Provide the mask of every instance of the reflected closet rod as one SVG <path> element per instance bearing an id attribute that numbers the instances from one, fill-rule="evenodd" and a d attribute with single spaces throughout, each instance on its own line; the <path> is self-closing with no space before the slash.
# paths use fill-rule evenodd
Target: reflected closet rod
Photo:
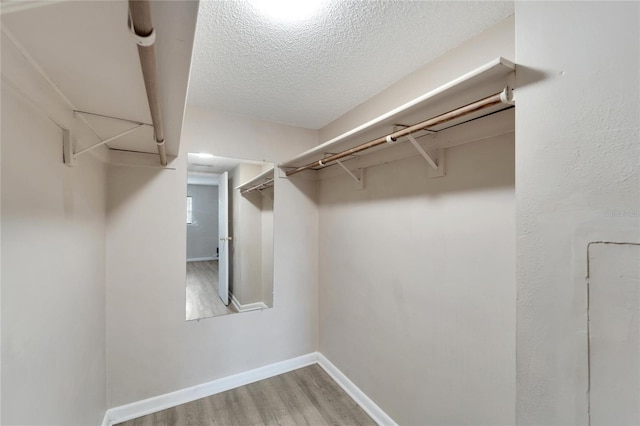
<path id="1" fill-rule="evenodd" d="M 251 187 L 244 190 L 242 193 L 245 194 L 254 190 L 258 190 L 261 189 L 266 188 L 272 185 L 274 181 L 274 177 L 264 182 Z"/>
<path id="2" fill-rule="evenodd" d="M 287 171 L 285 176 L 290 176 L 303 171 L 311 169 L 323 168 L 343 158 L 368 149 L 387 143 L 393 143 L 399 138 L 421 130 L 427 130 L 428 127 L 432 127 L 489 107 L 502 103 L 511 103 L 512 101 L 510 88 L 506 87 L 503 91 L 456 109 L 394 132 L 390 134 L 362 144 L 303 166 Z"/>
<path id="3" fill-rule="evenodd" d="M 163 117 L 162 113 L 158 87 L 158 77 L 154 44 L 156 37 L 152 22 L 150 0 L 129 0 L 129 29 L 137 44 L 141 67 L 147 95 L 152 121 L 154 128 L 155 139 L 160 159 L 160 163 L 163 167 L 167 165 L 167 160 L 163 122 Z"/>

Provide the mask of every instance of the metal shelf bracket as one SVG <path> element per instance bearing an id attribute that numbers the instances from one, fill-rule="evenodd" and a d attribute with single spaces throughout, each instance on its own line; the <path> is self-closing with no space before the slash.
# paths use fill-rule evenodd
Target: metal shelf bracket
<path id="1" fill-rule="evenodd" d="M 77 159 L 73 152 L 73 146 L 71 138 L 70 129 L 63 129 L 63 160 L 66 165 L 72 167 L 77 164 Z"/>
<path id="2" fill-rule="evenodd" d="M 273 201 L 273 199 L 266 191 L 265 193 L 265 189 L 257 189 L 257 193 L 258 192 L 263 196 Z"/>
<path id="3" fill-rule="evenodd" d="M 408 139 L 415 148 L 426 161 L 429 164 L 428 175 L 429 178 L 443 177 L 445 175 L 444 168 L 444 149 L 438 149 L 427 153 L 411 134 L 406 135 Z"/>
<path id="4" fill-rule="evenodd" d="M 112 141 L 130 133 L 145 125 L 144 123 L 139 123 L 134 127 L 129 129 L 109 138 L 102 140 L 98 143 L 83 149 L 77 152 L 73 152 L 73 142 L 71 136 L 70 131 L 66 129 L 63 132 L 63 153 L 64 163 L 68 166 L 75 166 L 77 163 L 77 157 L 87 152 Z"/>
<path id="5" fill-rule="evenodd" d="M 361 191 L 364 187 L 364 178 L 363 169 L 361 168 L 356 170 L 359 176 L 357 176 L 346 167 L 340 160 L 336 160 L 336 162 L 340 167 L 344 169 L 347 174 L 356 182 L 356 189 Z"/>

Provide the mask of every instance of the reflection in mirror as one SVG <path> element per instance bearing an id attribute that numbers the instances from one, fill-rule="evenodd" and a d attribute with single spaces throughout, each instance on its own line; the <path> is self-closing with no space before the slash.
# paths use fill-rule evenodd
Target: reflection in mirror
<path id="1" fill-rule="evenodd" d="M 188 153 L 187 195 L 186 306 L 186 320 L 192 320 L 268 308 L 273 306 L 273 235 L 274 163 L 219 157 L 203 153 Z"/>

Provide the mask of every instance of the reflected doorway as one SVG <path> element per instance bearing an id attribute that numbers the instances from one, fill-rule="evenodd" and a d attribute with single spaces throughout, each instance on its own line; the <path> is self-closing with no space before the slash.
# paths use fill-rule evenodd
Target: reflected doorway
<path id="1" fill-rule="evenodd" d="M 204 153 L 189 153 L 187 167 L 187 189 L 186 212 L 187 239 L 186 256 L 186 321 L 223 315 L 267 309 L 273 306 L 273 232 L 274 164 L 261 161 L 226 158 Z"/>

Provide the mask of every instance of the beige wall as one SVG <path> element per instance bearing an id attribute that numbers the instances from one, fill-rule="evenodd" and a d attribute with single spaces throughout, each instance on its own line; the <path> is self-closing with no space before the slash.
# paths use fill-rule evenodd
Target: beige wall
<path id="1" fill-rule="evenodd" d="M 242 195 L 236 187 L 248 181 L 261 173 L 262 167 L 258 165 L 246 164 L 239 164 L 230 175 L 229 191 L 232 215 L 232 223 L 231 234 L 233 238 L 231 242 L 231 264 L 230 287 L 233 294 L 241 304 L 255 303 L 262 301 L 262 231 L 261 196 L 258 192 Z"/>
<path id="2" fill-rule="evenodd" d="M 515 424 L 515 238 L 514 139 L 512 134 L 446 150 L 446 178 L 427 180 L 424 159 L 415 157 L 365 169 L 365 190 L 356 191 L 350 177 L 344 174 L 320 181 L 319 194 L 320 222 L 320 352 L 326 356 L 399 424 L 502 425 Z M 397 83 L 320 131 L 324 140 L 356 126 L 497 57 L 514 58 L 514 22 L 512 17 Z"/>
<path id="3" fill-rule="evenodd" d="M 640 5 L 636 2 L 517 2 L 516 55 L 518 69 L 516 129 L 517 245 L 518 318 L 517 423 L 523 425 L 588 425 L 589 378 L 587 330 L 587 245 L 594 241 L 640 242 L 639 216 L 640 204 L 639 132 L 640 128 Z M 629 373 L 633 371 L 628 364 L 617 363 Z"/>
<path id="4" fill-rule="evenodd" d="M 515 369 L 515 307 L 514 146 L 512 134 L 500 138 L 447 149 L 447 177 L 429 180 L 425 177 L 425 161 L 418 157 L 365 169 L 365 191 L 355 191 L 347 175 L 321 181 L 320 191 L 320 351 L 337 366 L 399 424 L 511 425 L 514 421 Z"/>
<path id="5" fill-rule="evenodd" d="M 263 260 L 261 273 L 262 293 L 261 300 L 268 306 L 273 306 L 273 285 L 274 281 L 273 270 L 273 260 L 274 244 L 273 240 L 274 224 L 273 210 L 274 204 L 273 200 L 275 193 L 272 187 L 262 191 L 266 195 L 261 195 L 261 207 L 262 235 L 261 242 L 262 246 L 261 251 Z"/>
<path id="6" fill-rule="evenodd" d="M 584 424 L 587 420 L 587 350 L 585 312 L 586 243 L 597 240 L 640 240 L 637 216 L 640 188 L 637 163 L 639 125 L 638 4 L 518 3 L 517 49 L 514 45 L 514 19 L 510 19 L 438 59 L 317 132 L 195 108 L 187 110 L 180 157 L 171 164 L 176 170 L 113 166 L 106 173 L 103 164 L 86 155 L 75 170 L 61 165 L 60 129 L 5 85 L 5 78 L 26 79 L 28 72 L 6 70 L 9 52 L 3 41 L 2 136 L 2 424 L 98 424 L 107 402 L 110 407 L 166 393 L 319 349 L 400 424 Z M 278 162 L 349 129 L 500 55 L 513 60 L 515 48 L 519 65 L 516 174 L 513 141 L 508 135 L 447 150 L 447 177 L 424 181 L 424 162 L 417 157 L 366 169 L 366 190 L 355 192 L 347 175 L 331 177 L 318 184 L 301 178 L 276 180 L 275 223 L 275 309 L 190 322 L 184 321 L 186 152 L 199 150 L 217 155 Z M 517 253 L 518 361 L 515 365 L 515 272 Z M 518 377 L 517 419 L 514 409 L 516 368 Z M 33 400 L 39 400 L 39 410 L 30 409 Z M 514 197 L 514 172 L 519 192 Z"/>
<path id="7" fill-rule="evenodd" d="M 240 195 L 238 190 L 233 190 L 234 231 L 233 236 L 234 279 L 232 280 L 233 294 L 242 305 L 246 304 L 262 302 L 271 307 L 273 303 L 273 202 L 273 187 L 260 192 L 256 191 Z M 252 179 L 269 167 L 273 167 L 273 162 L 263 166 L 242 164 L 234 170 L 233 183 L 229 186 L 233 188 Z M 235 177 L 240 172 L 240 178 Z"/>
<path id="8" fill-rule="evenodd" d="M 1 325 L 2 413 L 1 423 L 5 425 L 79 425 L 100 424 L 106 406 L 105 315 L 105 251 L 106 167 L 91 155 L 84 155 L 74 169 L 62 163 L 62 126 L 72 127 L 74 123 L 71 111 L 49 87 L 3 36 L 2 53 L 1 203 L 2 255 L 1 281 L 2 287 Z"/>
<path id="9" fill-rule="evenodd" d="M 220 156 L 277 162 L 318 144 L 317 131 L 305 130 L 191 107 L 186 114 L 181 145 L 181 156 L 170 165 L 177 170 L 157 170 L 145 168 L 110 167 L 108 178 L 107 257 L 107 352 L 110 407 L 170 392 L 314 351 L 318 348 L 317 300 L 318 214 L 314 200 L 316 190 L 314 182 L 291 182 L 285 179 L 276 179 L 275 224 L 274 309 L 265 310 L 188 322 L 184 320 L 185 269 L 184 262 L 185 238 L 186 152 L 207 152 Z"/>

